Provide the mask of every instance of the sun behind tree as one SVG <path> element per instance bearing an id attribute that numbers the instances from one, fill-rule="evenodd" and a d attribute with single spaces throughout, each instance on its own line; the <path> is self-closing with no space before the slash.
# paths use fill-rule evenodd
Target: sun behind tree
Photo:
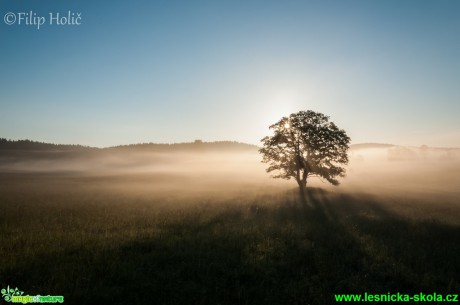
<path id="1" fill-rule="evenodd" d="M 334 123 L 329 121 L 329 117 L 320 113 L 309 110 L 291 114 L 289 117 L 284 117 L 270 127 L 274 132 L 273 136 L 268 136 L 262 139 L 263 146 L 259 151 L 263 156 L 262 162 L 270 164 L 266 171 L 269 172 L 275 171 L 278 173 L 272 177 L 287 179 L 295 178 L 300 188 L 301 195 L 304 196 L 306 191 L 307 179 L 314 176 L 323 178 L 334 185 L 340 184 L 336 178 L 345 176 L 345 169 L 340 166 L 348 164 L 348 157 L 347 152 L 349 148 L 350 139 L 344 130 L 338 128 Z"/>

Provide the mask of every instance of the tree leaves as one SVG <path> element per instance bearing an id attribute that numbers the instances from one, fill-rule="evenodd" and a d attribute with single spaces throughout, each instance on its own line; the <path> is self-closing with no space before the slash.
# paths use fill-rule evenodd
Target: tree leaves
<path id="1" fill-rule="evenodd" d="M 276 123 L 269 127 L 273 131 L 273 135 L 265 137 L 261 140 L 263 146 L 259 151 L 263 157 L 262 162 L 268 163 L 267 172 L 277 172 L 272 178 L 281 178 L 286 179 L 295 178 L 299 185 L 305 186 L 309 176 L 319 176 L 334 185 L 340 184 L 336 178 L 345 176 L 345 169 L 340 166 L 348 163 L 348 157 L 347 153 L 349 146 L 350 140 L 345 131 L 338 128 L 333 122 L 329 122 L 329 117 L 320 113 L 309 110 L 307 111 L 301 111 L 282 118 Z"/>

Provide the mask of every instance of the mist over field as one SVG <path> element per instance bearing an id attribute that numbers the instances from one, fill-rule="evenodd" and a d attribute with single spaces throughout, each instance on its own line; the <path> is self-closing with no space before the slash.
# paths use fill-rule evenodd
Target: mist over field
<path id="1" fill-rule="evenodd" d="M 148 177 L 164 177 L 159 184 L 167 188 L 179 188 L 185 192 L 190 188 L 196 190 L 197 185 L 202 186 L 204 191 L 220 187 L 227 190 L 233 184 L 272 185 L 295 187 L 295 180 L 270 179 L 270 175 L 265 172 L 266 164 L 261 163 L 261 157 L 256 146 L 236 143 L 188 143 L 172 145 L 147 144 L 100 149 L 90 148 L 78 150 L 27 150 L 20 152 L 16 150 L 0 150 L 0 172 L 59 174 L 72 176 L 107 177 L 107 178 L 119 176 L 130 177 L 131 184 L 145 184 L 149 188 L 159 186 L 150 184 Z M 309 178 L 309 186 L 340 190 L 395 194 L 400 192 L 409 193 L 445 192 L 454 194 L 459 191 L 460 163 L 460 149 L 450 148 L 410 147 L 379 144 L 360 144 L 350 147 L 346 178 L 342 178 L 340 187 L 333 187 L 317 178 Z"/>
<path id="2" fill-rule="evenodd" d="M 354 186 L 358 188 L 363 187 L 370 191 L 376 190 L 392 192 L 418 192 L 443 191 L 450 192 L 454 192 L 458 191 L 460 172 L 460 149 L 417 147 L 391 146 L 385 147 L 369 147 L 356 145 L 350 152 L 350 161 L 347 178 L 343 182 L 343 186 L 348 187 Z"/>
<path id="3" fill-rule="evenodd" d="M 174 196 L 186 199 L 191 196 L 195 197 L 232 198 L 236 196 L 245 196 L 254 197 L 263 194 L 277 194 L 281 191 L 293 191 L 298 187 L 294 180 L 273 179 L 265 172 L 266 164 L 261 163 L 261 157 L 256 146 L 237 143 L 224 142 L 222 143 L 191 143 L 167 145 L 151 144 L 137 145 L 100 149 L 87 148 L 78 150 L 25 150 L 20 153 L 16 150 L 3 150 L 0 154 L 0 172 L 4 179 L 11 180 L 26 181 L 32 179 L 28 187 L 68 189 L 70 182 L 73 187 L 132 196 L 157 195 Z M 332 186 L 318 178 L 309 178 L 308 187 L 324 189 L 329 192 L 354 196 L 371 195 L 386 201 L 386 208 L 408 216 L 415 216 L 423 219 L 438 218 L 454 223 L 460 223 L 455 213 L 460 211 L 460 149 L 450 148 L 410 147 L 381 144 L 358 144 L 350 148 L 346 177 L 341 179 L 339 186 Z"/>
<path id="4" fill-rule="evenodd" d="M 0 149 L 0 279 L 4 285 L 22 285 L 30 288 L 31 293 L 63 294 L 69 304 L 144 304 L 153 298 L 160 304 L 322 304 L 332 302 L 333 293 L 356 293 L 421 292 L 453 293 L 460 289 L 459 261 L 460 249 L 460 149 L 410 147 L 376 144 L 353 145 L 350 150 L 346 176 L 336 188 L 315 178 L 309 180 L 306 202 L 300 201 L 296 182 L 269 178 L 256 146 L 230 142 L 206 143 L 200 142 L 168 145 L 148 144 L 106 148 L 48 146 L 23 149 L 9 147 Z"/>

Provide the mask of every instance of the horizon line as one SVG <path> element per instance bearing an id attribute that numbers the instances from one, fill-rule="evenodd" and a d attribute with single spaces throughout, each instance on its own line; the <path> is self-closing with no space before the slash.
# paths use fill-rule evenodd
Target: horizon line
<path id="1" fill-rule="evenodd" d="M 258 147 L 258 145 L 234 140 L 222 140 L 206 141 L 199 139 L 195 139 L 194 141 L 186 142 L 142 142 L 126 144 L 120 144 L 109 146 L 94 146 L 79 144 L 69 144 L 46 142 L 39 141 L 35 140 L 25 139 L 9 139 L 0 137 L 0 142 L 4 142 L 3 141 L 16 143 L 21 142 L 29 142 L 35 144 L 40 144 L 60 146 L 74 146 L 86 148 L 101 149 L 116 148 L 133 146 L 144 145 L 172 145 L 195 144 L 220 144 L 218 143 L 239 144 Z M 416 148 L 423 148 L 421 147 L 440 149 L 460 149 L 460 147 L 443 147 L 424 145 L 415 146 L 413 145 L 406 145 L 386 143 L 372 142 L 364 142 L 360 143 L 351 144 L 350 148 L 354 146 L 367 145 L 392 146 L 398 146 Z"/>

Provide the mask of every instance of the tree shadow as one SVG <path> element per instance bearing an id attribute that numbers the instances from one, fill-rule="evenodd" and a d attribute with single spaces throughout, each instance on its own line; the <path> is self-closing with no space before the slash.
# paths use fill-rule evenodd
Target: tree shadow
<path id="1" fill-rule="evenodd" d="M 2 286 L 15 284 L 30 288 L 29 294 L 47 294 L 52 292 L 64 295 L 68 304 L 315 304 L 332 303 L 334 293 L 433 293 L 458 292 L 460 263 L 458 259 L 460 252 L 460 228 L 436 222 L 408 220 L 389 212 L 378 198 L 362 194 L 350 195 L 309 188 L 305 204 L 299 200 L 294 190 L 275 199 L 264 194 L 245 206 L 230 204 L 208 218 L 206 213 L 175 221 L 166 222 L 158 228 L 158 233 L 151 236 L 139 236 L 127 242 L 114 242 L 103 248 L 89 244 L 76 249 L 64 249 L 60 252 L 38 255 L 25 262 L 2 269 Z"/>
<path id="2" fill-rule="evenodd" d="M 386 209 L 387 203 L 378 197 L 365 194 L 337 194 L 329 193 L 323 190 L 313 190 L 308 199 L 315 208 L 316 213 L 324 222 L 323 228 L 328 230 L 321 238 L 329 238 L 334 248 L 320 256 L 325 257 L 336 248 L 346 258 L 349 253 L 349 266 L 342 269 L 346 270 L 341 277 L 333 276 L 334 279 L 343 278 L 330 287 L 331 291 L 348 292 L 369 292 L 383 293 L 399 291 L 406 293 L 432 292 L 445 293 L 453 293 L 459 288 L 460 276 L 459 270 L 460 264 L 458 258 L 460 254 L 460 227 L 450 225 L 434 220 L 416 220 L 401 216 Z M 335 264 L 331 271 L 341 269 L 339 265 Z M 330 232 L 335 229 L 337 234 L 331 236 Z M 336 262 L 332 258 L 327 262 Z"/>

